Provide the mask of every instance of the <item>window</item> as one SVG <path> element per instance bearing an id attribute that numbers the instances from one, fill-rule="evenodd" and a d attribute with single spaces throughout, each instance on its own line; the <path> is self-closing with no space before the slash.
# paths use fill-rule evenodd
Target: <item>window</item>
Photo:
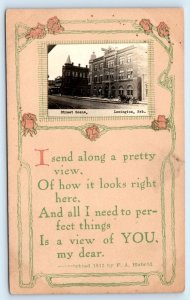
<path id="1" fill-rule="evenodd" d="M 82 73 L 80 71 L 79 75 L 81 79 L 82 77 Z"/>
<path id="2" fill-rule="evenodd" d="M 112 68 L 114 66 L 114 62 L 115 61 L 111 60 L 109 61 L 108 62 L 108 68 Z"/>
<path id="3" fill-rule="evenodd" d="M 102 83 L 103 77 L 103 75 L 100 75 L 99 78 L 99 82 Z"/>
<path id="4" fill-rule="evenodd" d="M 72 72 L 72 76 L 74 77 L 75 76 L 75 72 L 73 70 Z"/>
<path id="5" fill-rule="evenodd" d="M 128 54 L 127 57 L 127 63 L 133 62 L 132 61 L 132 54 Z"/>
<path id="6" fill-rule="evenodd" d="M 104 69 L 103 68 L 103 63 L 100 63 L 100 70 Z"/>
<path id="7" fill-rule="evenodd" d="M 78 72 L 75 72 L 75 76 L 78 77 Z"/>
<path id="8" fill-rule="evenodd" d="M 105 75 L 105 80 L 109 80 L 109 72 L 106 72 Z"/>
<path id="9" fill-rule="evenodd" d="M 124 63 L 124 57 L 119 57 L 119 65 L 125 64 Z"/>
<path id="10" fill-rule="evenodd" d="M 133 69 L 131 68 L 132 69 L 128 69 L 127 72 L 127 78 L 129 79 L 133 78 Z"/>
<path id="11" fill-rule="evenodd" d="M 127 96 L 133 96 L 133 88 L 130 84 L 128 87 L 127 85 Z"/>
<path id="12" fill-rule="evenodd" d="M 124 90 L 122 86 L 120 86 L 119 89 L 119 95 L 123 95 L 124 94 Z"/>
<path id="13" fill-rule="evenodd" d="M 114 78 L 114 72 L 110 72 L 110 79 L 113 80 Z"/>
<path id="14" fill-rule="evenodd" d="M 97 71 L 97 64 L 95 64 L 94 67 L 94 71 Z"/>
<path id="15" fill-rule="evenodd" d="M 94 78 L 94 83 L 97 83 L 97 75 L 95 75 Z"/>
<path id="16" fill-rule="evenodd" d="M 121 70 L 119 72 L 119 79 L 123 79 L 124 77 L 124 72 L 125 71 Z"/>

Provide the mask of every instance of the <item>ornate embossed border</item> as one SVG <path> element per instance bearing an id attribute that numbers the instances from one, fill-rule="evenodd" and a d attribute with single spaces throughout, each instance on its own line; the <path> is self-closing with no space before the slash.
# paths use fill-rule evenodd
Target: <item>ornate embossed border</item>
<path id="1" fill-rule="evenodd" d="M 170 95 L 170 113 L 167 119 L 169 126 L 164 129 L 169 129 L 171 138 L 171 148 L 162 163 L 160 172 L 161 198 L 162 242 L 162 254 L 163 268 L 162 272 L 158 271 L 152 272 L 96 273 L 64 274 L 65 273 L 55 274 L 35 274 L 33 267 L 33 228 L 32 224 L 33 220 L 32 211 L 32 175 L 30 166 L 27 162 L 23 161 L 22 154 L 23 124 L 25 133 L 29 132 L 31 136 L 38 131 L 43 130 L 69 129 L 79 131 L 87 138 L 92 141 L 109 131 L 116 130 L 158 130 L 157 134 L 161 133 L 159 125 L 159 120 L 154 120 L 154 126 L 150 125 L 142 126 L 135 125 L 133 126 L 111 127 L 99 124 L 86 124 L 78 127 L 72 126 L 36 126 L 33 130 L 26 126 L 27 122 L 23 120 L 21 105 L 22 101 L 20 97 L 20 65 L 21 53 L 24 48 L 34 40 L 30 38 L 20 44 L 20 40 L 26 37 L 30 33 L 30 29 L 27 25 L 21 24 L 16 24 L 15 29 L 15 47 L 16 51 L 15 55 L 16 71 L 16 93 L 18 121 L 18 158 L 20 165 L 17 176 L 18 190 L 17 212 L 18 228 L 18 256 L 19 286 L 22 288 L 33 288 L 38 278 L 44 277 L 50 287 L 87 286 L 108 286 L 112 287 L 117 286 L 140 286 L 149 285 L 149 276 L 157 275 L 162 285 L 170 285 L 174 282 L 176 269 L 175 227 L 175 175 L 174 166 L 171 158 L 174 152 L 175 148 L 176 135 L 174 118 L 175 100 L 175 79 L 173 75 L 170 75 L 171 68 L 173 61 L 173 44 L 171 43 L 168 28 L 162 22 L 156 27 L 149 22 L 151 21 L 144 19 L 138 24 L 136 20 L 107 20 L 99 20 L 71 21 L 69 20 L 61 21 L 61 25 L 71 23 L 77 24 L 84 23 L 111 23 L 124 22 L 128 23 L 132 26 L 132 30 L 113 30 L 109 31 L 103 30 L 96 30 L 92 31 L 86 30 L 81 33 L 103 33 L 113 34 L 122 33 L 147 34 L 164 48 L 168 56 L 168 63 L 166 67 L 159 76 L 158 83 L 163 88 L 167 90 Z M 23 271 L 25 266 L 23 264 L 23 244 L 24 234 L 23 236 L 22 209 L 23 201 L 21 192 L 22 186 L 21 173 L 23 170 L 27 173 L 28 181 L 28 220 L 29 242 L 28 280 L 24 278 Z M 167 246 L 166 225 L 165 188 L 165 169 L 169 165 L 171 176 L 171 200 L 170 204 L 171 224 L 167 222 L 167 226 L 170 226 L 172 250 L 170 254 L 172 258 L 171 272 L 168 276 L 167 267 Z M 81 34 L 80 30 L 61 31 L 61 34 Z M 105 277 L 113 277 L 114 281 L 110 283 L 102 282 Z M 93 278 L 97 278 L 97 282 L 84 282 L 84 278 Z M 94 129 L 97 137 L 91 139 L 88 135 L 88 128 L 91 135 Z M 72 278 L 72 282 L 65 283 L 66 278 Z M 47 27 L 44 26 L 45 34 L 49 33 Z M 81 278 L 80 282 L 75 281 L 76 278 Z M 31 120 L 32 114 L 26 117 Z M 26 32 L 20 33 L 20 28 Z M 119 282 L 116 282 L 116 278 L 120 278 Z M 60 279 L 64 281 L 55 282 Z M 37 27 L 32 29 L 35 31 Z"/>

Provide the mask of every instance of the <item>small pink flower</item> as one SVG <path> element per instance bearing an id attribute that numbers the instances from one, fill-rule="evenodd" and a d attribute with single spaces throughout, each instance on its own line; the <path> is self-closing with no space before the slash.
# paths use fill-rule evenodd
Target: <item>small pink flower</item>
<path id="1" fill-rule="evenodd" d="M 157 31 L 160 37 L 169 37 L 170 33 L 169 32 L 169 28 L 167 24 L 164 23 L 166 22 L 160 22 L 160 23 L 157 27 Z"/>
<path id="2" fill-rule="evenodd" d="M 32 136 L 32 135 L 37 133 L 36 129 L 37 125 L 36 120 L 37 122 L 36 115 L 29 113 L 25 113 L 24 115 L 23 113 L 22 120 L 23 134 L 26 135 L 27 135 L 28 132 L 31 136 Z"/>
<path id="3" fill-rule="evenodd" d="M 156 130 L 160 130 L 169 129 L 169 122 L 167 118 L 163 115 L 158 115 L 157 120 L 154 120 L 152 123 L 152 129 Z"/>
<path id="4" fill-rule="evenodd" d="M 92 125 L 92 126 L 87 128 L 86 131 L 86 137 L 92 141 L 95 141 L 98 137 L 99 139 L 100 134 L 100 130 L 99 129 L 96 125 Z"/>
<path id="5" fill-rule="evenodd" d="M 38 23 L 36 27 L 30 28 L 29 32 L 25 35 L 26 39 L 31 39 L 29 38 L 36 39 L 40 39 L 44 38 L 46 34 L 45 27 L 43 24 Z"/>
<path id="6" fill-rule="evenodd" d="M 163 115 L 159 115 L 157 119 L 159 125 L 159 129 L 166 129 L 167 127 L 167 120 L 165 116 Z"/>
<path id="7" fill-rule="evenodd" d="M 152 32 L 152 28 L 153 26 L 150 21 L 149 19 L 142 19 L 139 24 L 144 30 L 145 33 L 148 34 Z"/>
<path id="8" fill-rule="evenodd" d="M 165 115 L 158 115 L 157 119 L 159 123 L 160 122 L 166 122 L 166 118 Z"/>
<path id="9" fill-rule="evenodd" d="M 48 32 L 51 34 L 56 34 L 61 33 L 65 30 L 64 29 L 61 25 L 60 20 L 55 16 L 53 17 L 49 19 L 48 18 L 47 24 Z"/>

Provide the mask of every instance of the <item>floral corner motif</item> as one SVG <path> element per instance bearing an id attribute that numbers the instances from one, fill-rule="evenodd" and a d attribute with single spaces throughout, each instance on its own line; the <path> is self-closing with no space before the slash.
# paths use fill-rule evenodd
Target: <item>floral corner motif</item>
<path id="1" fill-rule="evenodd" d="M 23 135 L 26 136 L 28 134 L 30 134 L 30 136 L 36 135 L 37 133 L 37 120 L 36 115 L 29 113 L 25 113 L 24 115 L 23 113 L 21 124 L 22 122 L 22 127 Z"/>
<path id="2" fill-rule="evenodd" d="M 45 25 L 41 24 L 42 23 L 37 23 L 37 26 L 29 29 L 29 30 L 25 36 L 26 39 L 41 39 L 45 37 L 46 35 Z"/>
<path id="3" fill-rule="evenodd" d="M 145 34 L 149 34 L 154 33 L 154 31 L 160 36 L 158 37 L 165 38 L 170 44 L 170 30 L 168 26 L 165 22 L 160 22 L 158 26 L 154 26 L 149 19 L 142 19 L 139 23 L 140 26 L 143 30 Z"/>
<path id="4" fill-rule="evenodd" d="M 170 122 L 169 118 L 166 118 L 165 115 L 160 115 L 157 117 L 158 118 L 153 121 L 152 122 L 151 126 L 153 130 L 157 131 L 162 130 L 170 130 L 171 126 L 170 127 Z"/>
<path id="5" fill-rule="evenodd" d="M 62 26 L 60 21 L 57 16 L 55 16 L 50 18 L 49 18 L 46 25 L 39 23 L 37 23 L 36 27 L 33 27 L 29 29 L 25 36 L 25 37 L 27 40 L 32 39 L 41 39 L 45 37 L 47 33 L 52 34 L 59 34 L 63 32 L 64 30 L 64 28 Z"/>
<path id="6" fill-rule="evenodd" d="M 98 126 L 94 124 L 95 125 L 92 125 L 86 128 L 85 131 L 85 137 L 91 141 L 96 141 L 100 136 L 100 130 Z"/>
<path id="7" fill-rule="evenodd" d="M 153 29 L 153 25 L 149 19 L 142 19 L 139 23 L 139 24 L 142 28 L 146 34 L 149 34 L 154 31 L 151 29 Z"/>
<path id="8" fill-rule="evenodd" d="M 167 24 L 164 22 L 160 22 L 160 23 L 157 27 L 157 31 L 160 37 L 167 38 L 170 36 L 169 28 Z"/>
<path id="9" fill-rule="evenodd" d="M 51 34 L 59 34 L 63 32 L 64 30 L 64 28 L 62 26 L 60 20 L 56 17 L 58 16 L 54 16 L 54 17 L 48 19 L 47 24 L 48 33 Z"/>

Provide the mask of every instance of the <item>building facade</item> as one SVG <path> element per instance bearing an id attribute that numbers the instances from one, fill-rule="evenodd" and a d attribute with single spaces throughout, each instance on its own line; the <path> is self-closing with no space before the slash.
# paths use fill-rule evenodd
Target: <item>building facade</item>
<path id="1" fill-rule="evenodd" d="M 124 48 L 119 50 L 110 48 L 106 49 L 101 49 L 104 51 L 104 55 L 100 57 L 96 57 L 95 53 L 92 54 L 89 63 L 89 78 L 90 96 L 108 98 L 118 98 L 119 95 L 128 97 L 132 97 L 140 101 L 148 102 L 148 54 L 147 56 L 148 49 L 147 45 L 142 45 L 138 44 L 137 46 L 133 45 Z"/>
<path id="2" fill-rule="evenodd" d="M 70 57 L 69 55 L 65 64 L 62 68 L 62 79 L 61 92 L 63 95 L 80 96 L 89 96 L 90 92 L 90 88 L 88 84 L 88 80 L 89 70 L 88 66 L 86 64 L 86 67 L 81 67 L 80 64 L 76 66 L 71 62 Z"/>

